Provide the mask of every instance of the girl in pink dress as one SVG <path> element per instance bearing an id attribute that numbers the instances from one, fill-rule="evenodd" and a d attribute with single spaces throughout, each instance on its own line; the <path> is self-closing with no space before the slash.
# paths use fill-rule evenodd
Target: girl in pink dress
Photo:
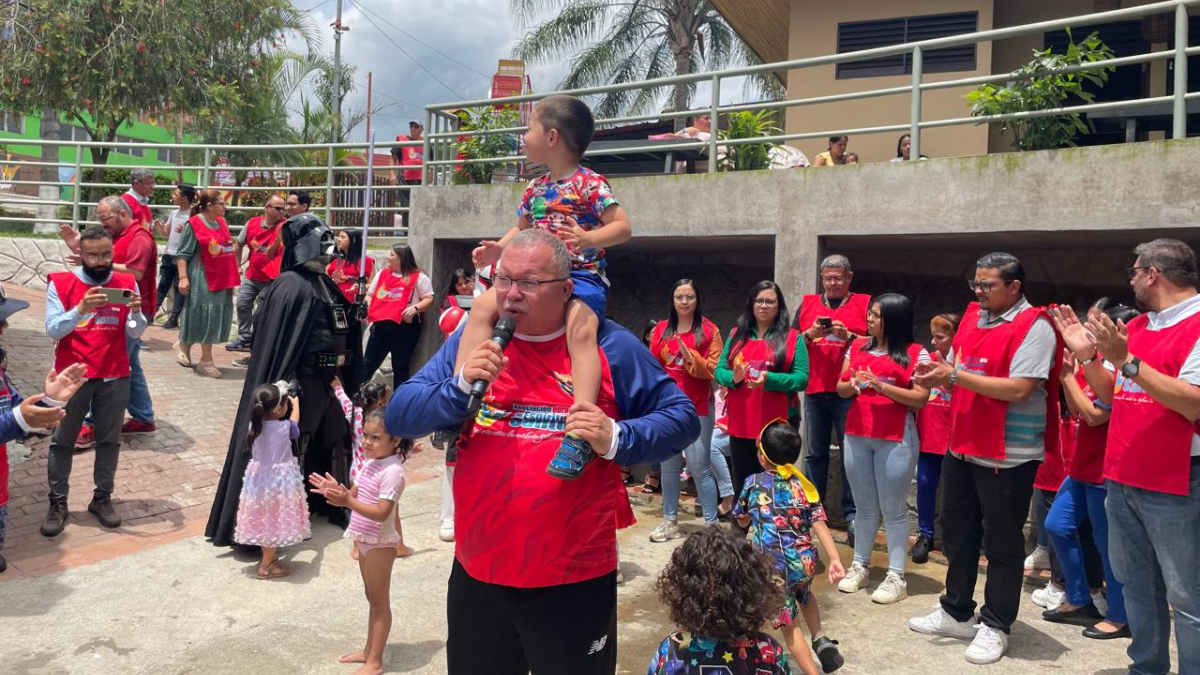
<path id="1" fill-rule="evenodd" d="M 285 397 L 275 384 L 263 384 L 254 391 L 251 427 L 246 439 L 246 451 L 252 455 L 244 476 L 233 540 L 240 544 L 261 546 L 262 556 L 257 573 L 258 579 L 272 579 L 287 576 L 291 570 L 277 560 L 277 548 L 298 544 L 310 536 L 311 531 L 304 487 L 299 465 L 292 451 L 292 441 L 299 437 L 298 425 L 299 407 L 294 398 Z"/>
<path id="2" fill-rule="evenodd" d="M 397 503 L 405 485 L 403 463 L 414 448 L 411 441 L 389 435 L 385 427 L 383 409 L 377 409 L 365 415 L 363 430 L 362 448 L 366 458 L 353 487 L 348 489 L 327 473 L 324 477 L 315 473 L 309 476 L 312 491 L 323 495 L 332 505 L 348 507 L 352 512 L 345 537 L 354 541 L 359 554 L 358 561 L 369 604 L 368 636 L 362 651 L 347 654 L 338 659 L 342 663 L 363 663 L 354 675 L 379 675 L 383 673 L 382 659 L 392 622 L 390 603 L 390 578 L 400 539 L 396 526 Z"/>

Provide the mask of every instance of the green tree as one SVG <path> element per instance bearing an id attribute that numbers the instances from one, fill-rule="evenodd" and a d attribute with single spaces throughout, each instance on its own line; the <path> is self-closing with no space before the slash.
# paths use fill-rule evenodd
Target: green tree
<path id="1" fill-rule="evenodd" d="M 515 57 L 534 63 L 570 58 L 571 70 L 558 87 L 568 89 L 622 83 L 729 68 L 762 62 L 707 0 L 510 0 L 510 6 L 520 26 L 529 30 L 514 47 Z M 676 86 L 614 92 L 602 96 L 596 105 L 596 114 L 602 117 L 646 113 L 656 109 L 665 95 L 670 94 L 666 110 L 688 110 L 696 85 L 682 84 Z M 777 101 L 783 96 L 783 86 L 776 76 L 769 73 L 749 78 L 748 83 L 759 97 Z M 534 24 L 545 12 L 554 12 L 553 18 Z M 685 120 L 678 119 L 675 127 L 682 128 Z"/>
<path id="2" fill-rule="evenodd" d="M 0 39 L 0 108 L 22 113 L 54 108 L 84 127 L 93 141 L 113 141 L 121 126 L 140 114 L 161 117 L 182 114 L 197 120 L 238 119 L 269 82 L 262 61 L 280 47 L 288 34 L 298 34 L 311 48 L 317 44 L 316 27 L 287 0 L 24 0 L 11 6 L 5 39 Z M 111 149 L 90 148 L 93 164 L 106 164 Z M 93 182 L 102 180 L 104 168 L 92 169 Z"/>
<path id="3" fill-rule="evenodd" d="M 511 156 L 517 154 L 518 141 L 515 135 L 497 134 L 465 136 L 456 144 L 457 154 L 466 159 L 478 159 Z M 458 114 L 463 121 L 460 128 L 465 131 L 500 129 L 516 127 L 520 124 L 519 111 L 514 107 L 499 108 L 489 106 L 462 111 Z M 488 163 L 474 164 L 467 163 L 455 169 L 452 179 L 454 184 L 486 184 L 492 182 L 493 173 L 498 169 L 513 165 L 509 164 Z"/>

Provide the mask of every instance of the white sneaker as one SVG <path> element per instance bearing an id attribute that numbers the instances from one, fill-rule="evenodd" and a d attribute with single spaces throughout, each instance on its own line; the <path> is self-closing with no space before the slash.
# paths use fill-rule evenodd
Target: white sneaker
<path id="1" fill-rule="evenodd" d="M 446 542 L 453 542 L 455 539 L 454 518 L 443 518 L 440 523 L 438 534 L 440 540 Z"/>
<path id="2" fill-rule="evenodd" d="M 1051 568 L 1050 561 L 1050 552 L 1048 548 L 1038 546 L 1032 553 L 1027 556 L 1024 562 L 1024 567 L 1025 571 L 1048 570 Z"/>
<path id="3" fill-rule="evenodd" d="M 622 572 L 618 566 L 616 574 L 616 582 L 619 586 L 625 582 L 625 578 Z"/>
<path id="4" fill-rule="evenodd" d="M 907 585 L 905 579 L 899 575 L 893 572 L 889 572 L 884 580 L 871 595 L 871 600 L 878 604 L 892 604 L 904 599 L 907 595 L 906 589 Z"/>
<path id="5" fill-rule="evenodd" d="M 1106 599 L 1102 591 L 1098 591 L 1091 594 L 1092 601 L 1101 615 L 1107 615 L 1107 611 L 1108 607 Z"/>
<path id="6" fill-rule="evenodd" d="M 649 536 L 650 542 L 663 543 L 673 539 L 677 539 L 683 536 L 680 530 L 677 522 L 669 521 L 664 520 Z"/>
<path id="7" fill-rule="evenodd" d="M 1042 589 L 1035 590 L 1031 595 L 1032 602 L 1036 605 L 1045 609 L 1050 610 L 1056 609 L 1061 604 L 1065 601 L 1065 590 L 1057 588 L 1052 582 L 1047 582 L 1046 586 Z"/>
<path id="8" fill-rule="evenodd" d="M 920 633 L 931 635 L 936 635 L 960 639 L 973 639 L 976 635 L 977 625 L 971 621 L 958 622 L 939 606 L 935 611 L 926 616 L 910 619 L 909 624 L 910 630 Z"/>
<path id="9" fill-rule="evenodd" d="M 1002 631 L 985 625 L 980 624 L 974 639 L 965 652 L 965 658 L 970 664 L 985 665 L 999 661 L 1007 649 L 1008 643 L 1008 635 Z"/>
<path id="10" fill-rule="evenodd" d="M 846 593 L 853 593 L 865 587 L 868 583 L 869 573 L 866 567 L 855 560 L 846 575 L 840 582 L 838 587 L 839 591 Z"/>

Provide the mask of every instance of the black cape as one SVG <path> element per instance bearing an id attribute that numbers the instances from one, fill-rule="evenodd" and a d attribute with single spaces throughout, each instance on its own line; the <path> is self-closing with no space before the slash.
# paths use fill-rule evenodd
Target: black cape
<path id="1" fill-rule="evenodd" d="M 347 347 L 353 359 L 341 369 L 340 377 L 347 394 L 353 397 L 358 391 L 361 369 L 362 339 L 361 328 L 352 306 L 333 282 L 325 275 L 301 268 L 296 268 L 281 273 L 260 297 L 260 307 L 254 318 L 252 354 L 231 435 L 227 456 L 217 488 L 205 532 L 215 546 L 229 546 L 234 544 L 233 538 L 244 475 L 251 456 L 244 448 L 252 410 L 252 392 L 261 384 L 294 378 L 301 357 L 308 352 L 306 343 L 318 311 L 324 311 L 325 303 L 319 299 L 314 284 L 324 284 L 332 297 L 346 308 L 350 324 Z"/>

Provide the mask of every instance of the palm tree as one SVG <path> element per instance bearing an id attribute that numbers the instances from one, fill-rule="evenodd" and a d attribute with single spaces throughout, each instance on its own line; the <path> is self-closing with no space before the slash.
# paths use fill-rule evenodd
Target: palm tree
<path id="1" fill-rule="evenodd" d="M 510 7 L 518 25 L 529 30 L 514 46 L 514 56 L 532 63 L 568 58 L 572 69 L 558 87 L 568 89 L 629 82 L 755 64 L 762 62 L 707 0 L 510 0 Z M 693 83 L 614 92 L 603 95 L 594 108 L 599 117 L 646 113 L 657 107 L 660 100 L 671 89 L 668 110 L 687 110 L 696 87 Z M 751 77 L 747 83 L 761 99 L 779 100 L 784 92 L 781 82 L 771 73 Z M 554 17 L 534 25 L 538 17 L 553 10 Z M 677 129 L 683 126 L 683 119 L 677 119 Z"/>

